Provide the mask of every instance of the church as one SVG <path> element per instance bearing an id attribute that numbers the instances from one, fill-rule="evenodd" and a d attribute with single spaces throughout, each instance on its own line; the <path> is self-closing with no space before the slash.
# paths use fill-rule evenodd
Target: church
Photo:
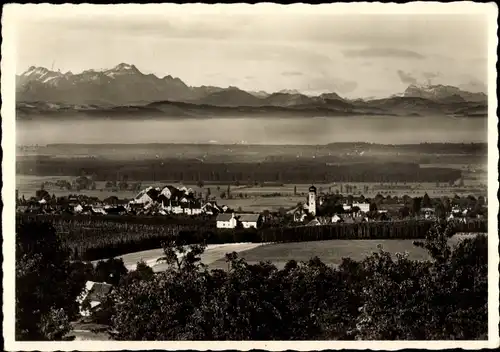
<path id="1" fill-rule="evenodd" d="M 307 214 L 311 214 L 312 216 L 316 216 L 318 207 L 322 205 L 322 197 L 318 197 L 316 187 L 313 185 L 311 185 L 308 190 L 308 195 L 305 203 L 301 206 L 296 207 L 287 212 L 294 215 L 294 221 L 303 221 Z"/>

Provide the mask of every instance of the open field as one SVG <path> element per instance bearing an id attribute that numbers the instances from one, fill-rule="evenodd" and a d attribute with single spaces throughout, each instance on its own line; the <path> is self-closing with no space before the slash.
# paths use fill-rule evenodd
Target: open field
<path id="1" fill-rule="evenodd" d="M 326 241 L 297 242 L 272 244 L 254 243 L 236 243 L 216 245 L 208 245 L 201 258 L 201 262 L 208 265 L 209 269 L 228 269 L 224 258 L 226 253 L 236 252 L 250 264 L 254 264 L 263 261 L 270 261 L 279 268 L 283 268 L 289 260 L 306 261 L 317 256 L 325 263 L 331 265 L 339 265 L 343 259 L 348 257 L 354 260 L 361 260 L 378 250 L 377 246 L 381 245 L 383 249 L 393 254 L 408 252 L 410 260 L 425 260 L 430 259 L 426 250 L 413 245 L 414 240 L 330 240 Z M 165 270 L 167 265 L 163 263 L 157 263 L 158 259 L 163 256 L 163 250 L 161 248 L 127 254 L 116 258 L 122 258 L 128 270 L 134 270 L 138 261 L 142 260 L 156 272 Z M 474 235 L 470 234 L 458 234 L 449 239 L 450 246 L 456 245 L 460 240 Z"/>
<path id="2" fill-rule="evenodd" d="M 263 261 L 270 261 L 279 268 L 283 268 L 289 260 L 306 261 L 317 255 L 325 264 L 335 265 L 339 265 L 343 258 L 349 257 L 354 260 L 361 260 L 372 253 L 378 251 L 377 245 L 382 245 L 383 249 L 393 254 L 407 252 L 409 253 L 409 258 L 415 260 L 424 260 L 429 259 L 427 252 L 423 249 L 413 245 L 413 240 L 331 240 L 327 241 L 318 241 L 286 243 L 273 244 L 261 246 L 239 253 L 239 256 L 245 259 L 248 263 L 253 264 Z M 222 258 L 209 264 L 209 269 L 226 269 L 227 265 L 224 259 Z M 462 239 L 472 235 L 455 235 L 448 242 L 453 245 Z"/>

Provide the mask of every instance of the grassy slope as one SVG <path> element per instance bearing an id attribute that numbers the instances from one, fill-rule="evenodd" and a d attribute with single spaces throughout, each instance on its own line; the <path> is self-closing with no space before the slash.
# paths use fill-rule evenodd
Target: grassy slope
<path id="1" fill-rule="evenodd" d="M 372 253 L 378 251 L 377 245 L 381 244 L 384 250 L 395 253 L 408 251 L 410 259 L 419 260 L 424 260 L 429 259 L 427 252 L 424 249 L 413 246 L 413 240 L 331 240 L 323 241 L 286 243 L 267 245 L 252 249 L 239 253 L 240 257 L 244 258 L 248 263 L 256 263 L 269 260 L 279 268 L 282 268 L 289 260 L 306 261 L 317 255 L 325 264 L 339 265 L 344 257 L 349 257 L 354 260 L 361 260 Z M 224 269 L 228 266 L 223 259 L 219 259 L 208 266 L 212 269 Z M 450 239 L 450 244 L 456 244 L 464 235 L 458 235 Z"/>

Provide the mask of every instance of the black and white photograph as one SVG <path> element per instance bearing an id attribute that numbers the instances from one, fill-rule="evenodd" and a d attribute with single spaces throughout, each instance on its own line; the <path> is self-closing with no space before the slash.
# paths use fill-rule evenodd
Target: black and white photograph
<path id="1" fill-rule="evenodd" d="M 496 111 L 497 7 L 494 3 L 416 3 L 404 4 L 362 3 L 310 5 L 234 4 L 4 5 L 2 20 L 2 196 L 4 341 L 7 350 L 220 349 L 307 350 L 329 348 L 498 348 L 498 136 Z"/>

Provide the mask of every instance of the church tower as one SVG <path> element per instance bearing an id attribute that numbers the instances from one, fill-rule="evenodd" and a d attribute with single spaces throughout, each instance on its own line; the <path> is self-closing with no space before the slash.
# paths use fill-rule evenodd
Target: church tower
<path id="1" fill-rule="evenodd" d="M 309 188 L 308 203 L 308 209 L 310 214 L 312 215 L 316 215 L 316 189 L 313 185 Z"/>

